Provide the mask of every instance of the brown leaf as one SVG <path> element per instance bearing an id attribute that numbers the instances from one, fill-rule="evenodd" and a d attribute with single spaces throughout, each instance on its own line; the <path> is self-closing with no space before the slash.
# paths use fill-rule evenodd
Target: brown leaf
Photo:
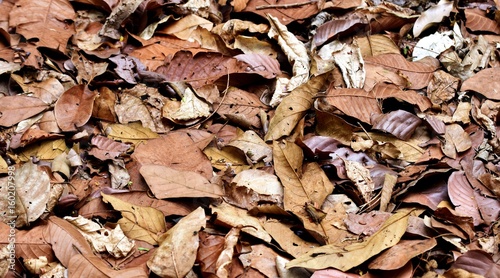
<path id="1" fill-rule="evenodd" d="M 402 110 L 396 110 L 386 114 L 378 115 L 373 116 L 371 120 L 374 129 L 382 130 L 389 133 L 402 140 L 408 140 L 413 134 L 415 130 L 422 122 L 418 117 L 406 111 Z"/>
<path id="2" fill-rule="evenodd" d="M 425 111 L 431 107 L 431 103 L 429 99 L 424 95 L 420 94 L 413 90 L 402 90 L 397 86 L 393 84 L 378 83 L 372 90 L 373 94 L 379 99 L 395 98 L 399 100 L 402 100 L 411 104 L 417 105 L 421 112 Z"/>
<path id="3" fill-rule="evenodd" d="M 484 31 L 491 32 L 496 34 L 500 34 L 500 26 L 496 21 L 486 17 L 486 13 L 478 8 L 472 9 L 465 9 L 464 11 L 466 19 L 466 23 L 465 26 L 469 29 L 473 31 Z"/>
<path id="4" fill-rule="evenodd" d="M 210 183 L 206 178 L 196 172 L 176 170 L 163 165 L 143 164 L 140 171 L 156 198 L 160 199 L 186 197 L 209 197 L 216 198 L 223 195 L 222 189 L 219 185 Z"/>
<path id="5" fill-rule="evenodd" d="M 404 233 L 407 227 L 409 215 L 409 211 L 400 211 L 391 216 L 383 225 L 380 230 L 362 242 L 354 243 L 343 248 L 339 248 L 332 245 L 327 245 L 315 248 L 306 254 L 291 261 L 287 264 L 287 268 L 296 267 L 304 267 L 314 269 L 323 269 L 329 267 L 333 267 L 343 271 L 346 271 L 364 262 L 373 256 L 384 250 L 397 244 Z"/>
<path id="6" fill-rule="evenodd" d="M 378 257 L 371 261 L 368 267 L 371 269 L 390 270 L 398 269 L 406 265 L 410 260 L 419 255 L 433 248 L 438 244 L 435 238 L 429 238 L 431 239 L 415 240 L 402 240 L 397 244 L 389 249 L 381 253 Z"/>
<path id="7" fill-rule="evenodd" d="M 171 61 L 157 68 L 156 72 L 165 75 L 168 81 L 184 81 L 190 83 L 195 89 L 214 82 L 220 78 L 229 74 L 236 73 L 259 73 L 257 69 L 252 69 L 249 65 L 234 58 L 224 56 L 218 53 L 199 53 L 194 56 L 190 52 L 179 51 L 174 56 Z M 277 73 L 271 74 L 272 75 L 276 77 Z"/>
<path id="8" fill-rule="evenodd" d="M 56 103 L 54 109 L 56 120 L 59 127 L 64 131 L 76 131 L 80 127 L 86 124 L 92 114 L 94 100 L 97 95 L 97 93 L 88 89 L 87 85 L 81 85 L 75 86 L 64 92 Z"/>
<path id="9" fill-rule="evenodd" d="M 472 273 L 478 274 L 484 277 L 496 277 L 500 276 L 500 266 L 494 262 L 491 256 L 485 252 L 481 250 L 470 250 L 465 253 L 457 258 L 455 263 L 450 267 L 453 269 L 463 269 Z"/>
<path id="10" fill-rule="evenodd" d="M 372 57 L 367 57 L 365 60 L 365 65 L 380 66 L 385 69 L 377 73 L 383 76 L 394 74 L 402 77 L 409 82 L 403 87 L 411 89 L 421 89 L 427 86 L 432 78 L 434 72 L 439 66 L 438 60 L 429 56 L 416 62 L 410 62 L 405 59 L 405 57 L 399 54 L 384 54 Z M 389 82 L 393 83 L 392 78 L 389 78 Z M 367 84 L 368 80 L 368 71 L 367 74 Z M 371 77 L 375 79 L 379 77 Z"/>
<path id="11" fill-rule="evenodd" d="M 366 19 L 362 18 L 353 18 L 351 19 L 336 19 L 328 22 L 318 27 L 317 32 L 313 40 L 316 46 L 319 46 L 326 42 L 330 38 L 340 35 L 347 35 L 351 32 L 362 28 L 368 23 Z"/>
<path id="12" fill-rule="evenodd" d="M 160 246 L 152 257 L 147 262 L 148 267 L 157 275 L 161 277 L 168 277 L 183 278 L 191 269 L 196 259 L 196 255 L 199 244 L 199 238 L 198 233 L 206 224 L 204 209 L 200 207 L 179 221 L 176 225 L 163 235 L 163 240 Z"/>
<path id="13" fill-rule="evenodd" d="M 325 110 L 332 110 L 327 106 L 332 106 L 338 109 L 347 115 L 358 119 L 363 122 L 370 124 L 371 122 L 370 118 L 374 115 L 377 115 L 382 113 L 378 102 L 373 93 L 364 91 L 365 90 L 350 88 L 336 89 L 331 87 L 328 90 L 327 95 L 321 98 L 322 103 L 326 104 L 324 109 L 320 107 L 320 109 Z"/>
<path id="14" fill-rule="evenodd" d="M 451 174 L 448 183 L 448 191 L 450 199 L 455 206 L 455 209 L 460 215 L 472 217 L 476 226 L 484 222 L 481 216 L 479 211 L 477 202 L 474 196 L 474 191 L 467 180 L 464 173 L 462 171 L 458 171 Z"/>
<path id="15" fill-rule="evenodd" d="M 171 132 L 159 138 L 151 140 L 138 146 L 137 147 L 132 155 L 132 158 L 142 165 L 149 164 L 163 165 L 178 171 L 193 171 L 203 176 L 209 180 L 212 176 L 212 167 L 210 162 L 193 140 L 192 138 L 186 130 L 179 130 L 177 131 Z"/>
<path id="16" fill-rule="evenodd" d="M 313 98 L 326 84 L 326 75 L 322 75 L 317 77 L 313 77 L 306 83 L 293 90 L 290 94 L 283 99 L 276 109 L 275 115 L 271 120 L 269 124 L 269 129 L 265 137 L 266 141 L 279 139 L 281 137 L 290 135 L 292 131 L 300 120 L 303 118 L 307 110 L 311 108 L 313 102 Z"/>
<path id="17" fill-rule="evenodd" d="M 47 104 L 41 100 L 37 98 L 20 95 L 14 96 L 5 96 L 0 99 L 0 125 L 5 127 L 9 127 L 35 115 L 42 112 L 48 108 Z"/>
<path id="18" fill-rule="evenodd" d="M 154 245 L 158 244 L 158 236 L 166 230 L 166 225 L 164 215 L 160 211 L 150 207 L 146 207 L 136 206 L 121 200 L 111 195 L 101 193 L 104 202 L 111 204 L 115 210 L 120 211 L 123 217 L 118 221 L 127 237 L 134 239 L 142 240 Z"/>
<path id="19" fill-rule="evenodd" d="M 67 41 L 74 33 L 74 27 L 72 23 L 76 16 L 73 8 L 69 1 L 65 0 L 37 1 L 22 0 L 17 2 L 11 11 L 9 17 L 9 23 L 10 27 L 15 28 L 17 33 L 21 34 L 27 39 L 35 39 L 39 40 L 37 45 L 56 49 L 62 52 L 66 50 Z"/>
<path id="20" fill-rule="evenodd" d="M 487 98 L 498 101 L 500 98 L 500 82 L 497 77 L 500 73 L 500 68 L 494 67 L 496 68 L 490 68 L 484 69 L 479 72 L 463 82 L 460 88 L 461 91 L 474 91 L 481 94 Z"/>

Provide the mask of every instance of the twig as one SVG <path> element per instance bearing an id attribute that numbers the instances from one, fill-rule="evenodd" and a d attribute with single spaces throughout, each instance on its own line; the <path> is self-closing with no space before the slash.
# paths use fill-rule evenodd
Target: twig
<path id="1" fill-rule="evenodd" d="M 299 7 L 302 6 L 315 3 L 318 0 L 311 0 L 309 1 L 296 3 L 284 4 L 273 4 L 256 6 L 256 10 L 266 9 L 275 8 L 283 8 L 283 9 Z"/>

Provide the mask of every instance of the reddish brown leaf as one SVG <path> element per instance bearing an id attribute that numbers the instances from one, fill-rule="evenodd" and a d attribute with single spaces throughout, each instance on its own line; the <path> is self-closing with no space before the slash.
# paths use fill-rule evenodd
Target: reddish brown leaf
<path id="1" fill-rule="evenodd" d="M 391 270 L 398 269 L 405 266 L 411 259 L 431 249 L 437 245 L 436 239 L 432 238 L 431 239 L 417 240 L 401 240 L 398 244 L 383 252 L 368 265 L 369 269 Z"/>
<path id="2" fill-rule="evenodd" d="M 246 12 L 253 12 L 258 14 L 265 18 L 267 14 L 269 14 L 280 19 L 280 22 L 285 25 L 289 24 L 293 21 L 307 18 L 315 14 L 319 11 L 317 4 L 312 2 L 302 5 L 298 5 L 295 7 L 286 7 L 286 5 L 292 5 L 298 3 L 293 0 L 285 0 L 278 2 L 279 6 L 273 6 L 274 2 L 271 3 L 267 1 L 261 0 L 246 0 L 247 4 L 241 8 L 239 8 L 239 11 Z"/>
<path id="3" fill-rule="evenodd" d="M 121 155 L 129 149 L 130 145 L 128 144 L 117 142 L 109 138 L 101 136 L 97 136 L 92 138 L 91 142 L 94 147 L 89 151 L 89 154 L 103 161 L 109 159 L 113 160 L 114 159 Z"/>
<path id="4" fill-rule="evenodd" d="M 354 18 L 352 19 L 336 19 L 328 22 L 318 27 L 317 32 L 313 40 L 316 46 L 320 46 L 321 45 L 331 38 L 338 35 L 345 35 L 350 32 L 361 29 L 367 24 L 367 20 L 362 18 Z"/>
<path id="5" fill-rule="evenodd" d="M 415 105 L 419 107 L 420 111 L 425 111 L 431 107 L 431 103 L 429 99 L 424 95 L 420 94 L 413 90 L 402 90 L 397 85 L 392 84 L 378 83 L 372 90 L 373 94 L 380 99 L 395 98 L 409 103 Z"/>
<path id="6" fill-rule="evenodd" d="M 64 131 L 75 131 L 87 123 L 92 114 L 94 100 L 98 93 L 89 90 L 87 86 L 82 84 L 82 85 L 75 86 L 63 93 L 62 95 L 56 103 L 54 108 L 56 120 L 59 127 Z"/>
<path id="7" fill-rule="evenodd" d="M 374 129 L 378 129 L 389 133 L 402 140 L 408 140 L 412 135 L 416 128 L 420 125 L 422 121 L 416 116 L 410 113 L 403 110 L 397 110 L 386 114 L 373 116 L 371 120 Z"/>
<path id="8" fill-rule="evenodd" d="M 500 34 L 500 25 L 495 21 L 487 17 L 485 12 L 476 8 L 474 9 L 465 9 L 464 11 L 466 18 L 466 22 L 465 26 L 469 29 L 473 31 L 485 31 L 497 34 Z"/>
<path id="9" fill-rule="evenodd" d="M 0 126 L 8 127 L 18 123 L 21 121 L 31 117 L 47 109 L 48 105 L 44 102 L 38 98 L 30 97 L 22 95 L 18 95 L 14 96 L 7 96 L 0 98 Z"/>
<path id="10" fill-rule="evenodd" d="M 68 39 L 74 32 L 74 27 L 71 23 L 76 17 L 73 7 L 68 0 L 35 1 L 25 0 L 16 1 L 16 3 L 9 15 L 9 23 L 10 27 L 15 28 L 17 33 L 21 34 L 27 39 L 36 39 L 40 41 L 36 45 L 56 49 L 65 52 Z"/>
<path id="11" fill-rule="evenodd" d="M 190 136 L 188 134 L 186 130 L 178 130 L 180 131 L 171 132 L 164 136 L 147 142 L 138 146 L 132 155 L 132 158 L 142 165 L 149 164 L 163 165 L 181 171 L 193 171 L 200 174 L 208 179 L 212 178 L 212 167 L 210 162 Z"/>
<path id="12" fill-rule="evenodd" d="M 272 72 L 273 68 L 266 68 L 262 69 L 260 65 L 252 67 L 246 63 L 231 57 L 227 57 L 217 53 L 199 53 L 194 56 L 189 52 L 181 51 L 175 54 L 172 60 L 157 68 L 156 72 L 165 75 L 168 81 L 184 81 L 190 83 L 193 87 L 198 88 L 208 84 L 211 84 L 222 77 L 234 73 L 256 73 L 265 76 L 277 76 L 278 72 Z"/>
<path id="13" fill-rule="evenodd" d="M 500 266 L 492 260 L 491 256 L 485 252 L 481 250 L 471 250 L 457 258 L 456 262 L 452 265 L 451 269 L 463 269 L 473 273 L 481 275 L 485 277 L 500 277 Z"/>
<path id="14" fill-rule="evenodd" d="M 460 214 L 464 216 L 471 216 L 474 220 L 474 225 L 478 225 L 483 223 L 475 196 L 474 191 L 467 180 L 467 179 L 463 171 L 458 171 L 451 174 L 448 183 L 448 190 L 450 199 L 455 206 L 455 210 Z"/>
<path id="15" fill-rule="evenodd" d="M 462 83 L 461 91 L 474 91 L 488 98 L 496 101 L 500 100 L 500 81 L 498 77 L 500 74 L 500 68 L 497 67 L 484 69 Z"/>
<path id="16" fill-rule="evenodd" d="M 382 113 L 378 102 L 373 93 L 365 91 L 361 89 L 355 89 L 351 88 L 347 89 L 337 89 L 330 87 L 325 97 L 320 99 L 327 105 L 332 106 L 338 109 L 349 116 L 356 118 L 363 122 L 370 124 L 371 122 L 371 117 Z"/>

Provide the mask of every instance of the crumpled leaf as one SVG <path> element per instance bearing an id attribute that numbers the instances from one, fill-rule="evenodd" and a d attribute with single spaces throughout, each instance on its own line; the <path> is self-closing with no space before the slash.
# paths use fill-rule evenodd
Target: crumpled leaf
<path id="1" fill-rule="evenodd" d="M 199 244 L 199 238 L 198 233 L 206 224 L 204 209 L 200 207 L 183 218 L 172 228 L 163 235 L 163 241 L 152 257 L 148 260 L 147 264 L 151 271 L 161 277 L 183 278 L 191 269 L 196 259 L 196 255 Z"/>
<path id="2" fill-rule="evenodd" d="M 421 14 L 414 24 L 413 29 L 413 37 L 417 37 L 425 30 L 431 26 L 436 23 L 440 23 L 444 18 L 449 16 L 452 10 L 454 5 L 453 1 L 444 0 L 440 0 L 438 4 L 428 9 Z"/>
<path id="3" fill-rule="evenodd" d="M 116 40 L 120 39 L 121 34 L 118 30 L 123 21 L 129 17 L 138 7 L 142 2 L 141 0 L 123 0 L 125 1 L 120 1 L 116 7 L 114 7 L 111 13 L 106 20 L 106 21 L 99 32 L 99 36 L 105 36 Z"/>
<path id="4" fill-rule="evenodd" d="M 216 223 L 221 223 L 227 226 L 236 227 L 241 226 L 243 227 L 241 231 L 245 233 L 253 236 L 262 240 L 266 242 L 271 242 L 272 238 L 265 230 L 262 226 L 257 218 L 248 214 L 247 210 L 241 209 L 228 204 L 224 202 L 217 206 L 211 206 L 213 213 L 217 215 Z"/>
<path id="5" fill-rule="evenodd" d="M 364 242 L 357 242 L 342 248 L 335 247 L 334 245 L 327 245 L 315 248 L 306 254 L 291 261 L 287 264 L 287 268 L 296 267 L 303 267 L 313 269 L 323 269 L 329 267 L 333 267 L 342 271 L 346 271 L 364 262 L 373 256 L 388 248 L 397 244 L 405 232 L 408 224 L 408 220 L 410 212 L 406 211 L 399 211 L 391 216 L 376 233 L 369 237 Z"/>
<path id="6" fill-rule="evenodd" d="M 2 186 L 2 190 L 5 190 L 1 204 L 5 212 L 11 211 L 5 216 L 12 215 L 16 215 L 16 227 L 23 227 L 36 220 L 45 212 L 46 206 L 50 196 L 50 179 L 46 172 L 39 170 L 37 165 L 29 161 L 17 169 L 12 177 L 15 180 L 9 179 L 9 182 Z M 15 184 L 15 211 L 13 211 L 7 197 L 12 195 L 7 193 L 7 191 L 12 192 L 12 189 L 8 190 Z M 2 219 L 6 224 L 9 219 Z"/>
<path id="7" fill-rule="evenodd" d="M 103 201 L 112 205 L 114 209 L 120 211 L 123 217 L 118 222 L 121 226 L 125 234 L 130 238 L 142 240 L 154 245 L 158 244 L 159 235 L 166 230 L 166 225 L 163 213 L 156 209 L 149 207 L 136 206 L 121 200 L 111 195 L 108 195 L 101 192 L 101 194 Z"/>
<path id="8" fill-rule="evenodd" d="M 444 136 L 446 142 L 442 146 L 443 153 L 451 158 L 456 158 L 458 152 L 459 153 L 464 152 L 471 148 L 472 144 L 469 134 L 466 133 L 460 125 L 456 124 L 446 125 L 446 132 Z"/>
<path id="9" fill-rule="evenodd" d="M 208 179 L 195 172 L 178 170 L 163 165 L 143 164 L 139 171 L 146 181 L 155 197 L 159 199 L 187 197 L 209 197 L 216 198 L 223 195 L 222 189 L 219 185 L 210 183 Z"/>
<path id="10" fill-rule="evenodd" d="M 276 109 L 275 115 L 271 120 L 269 124 L 269 129 L 264 138 L 267 141 L 272 140 L 276 140 L 282 137 L 290 135 L 297 124 L 304 116 L 307 110 L 311 108 L 313 102 L 313 98 L 326 84 L 326 75 L 321 75 L 316 77 L 312 77 L 307 83 L 300 86 L 295 89 L 287 96 L 283 99 Z"/>
<path id="11" fill-rule="evenodd" d="M 293 67 L 293 76 L 288 84 L 286 88 L 287 91 L 291 91 L 307 81 L 309 79 L 310 61 L 307 51 L 303 43 L 298 40 L 292 33 L 288 31 L 285 25 L 281 24 L 277 18 L 269 14 L 267 16 L 271 28 L 268 34 L 270 38 L 277 40 L 277 41 Z"/>
<path id="12" fill-rule="evenodd" d="M 168 103 L 163 107 L 162 112 L 163 117 L 175 122 L 180 121 L 184 121 L 193 120 L 209 116 L 211 114 L 209 105 L 197 97 L 191 88 L 187 87 L 183 93 L 182 99 L 180 104 L 173 105 Z"/>
<path id="13" fill-rule="evenodd" d="M 248 130 L 233 140 L 227 145 L 235 147 L 243 151 L 251 163 L 256 163 L 260 161 L 268 162 L 272 162 L 272 154 L 273 152 L 271 146 L 267 145 L 265 141 L 260 138 L 258 134 L 251 130 Z"/>
<path id="14" fill-rule="evenodd" d="M 63 218 L 78 228 L 78 229 L 91 245 L 96 252 L 102 252 L 106 251 L 110 254 L 117 258 L 121 258 L 126 256 L 131 251 L 134 246 L 134 241 L 127 239 L 123 232 L 118 224 L 113 230 L 109 230 L 90 220 L 79 215 L 78 217 L 73 217 L 67 216 Z"/>
<path id="15" fill-rule="evenodd" d="M 113 160 L 118 158 L 119 156 L 124 154 L 131 146 L 128 144 L 118 142 L 106 137 L 98 135 L 92 138 L 91 143 L 93 146 L 89 153 L 91 155 L 103 161 L 108 160 Z"/>

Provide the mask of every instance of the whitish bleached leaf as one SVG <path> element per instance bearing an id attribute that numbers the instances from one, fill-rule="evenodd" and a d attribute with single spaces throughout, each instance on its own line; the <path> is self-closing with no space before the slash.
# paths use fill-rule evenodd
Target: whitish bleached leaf
<path id="1" fill-rule="evenodd" d="M 63 218 L 72 224 L 77 227 L 79 231 L 87 240 L 96 252 L 102 252 L 106 251 L 118 259 L 126 256 L 131 251 L 134 246 L 134 241 L 127 238 L 118 224 L 113 230 L 109 230 L 90 220 L 81 216 L 75 217 L 67 216 Z"/>
<path id="2" fill-rule="evenodd" d="M 453 1 L 441 0 L 438 4 L 434 6 L 423 12 L 414 24 L 413 29 L 413 33 L 414 37 L 418 37 L 422 32 L 431 26 L 436 23 L 440 23 L 443 19 L 445 17 L 449 16 L 453 8 Z"/>
<path id="3" fill-rule="evenodd" d="M 293 66 L 293 76 L 287 86 L 286 90 L 290 91 L 304 83 L 309 79 L 310 61 L 308 53 L 303 43 L 296 38 L 294 34 L 288 31 L 286 27 L 276 18 L 268 14 L 268 18 L 271 28 L 268 34 L 270 38 L 276 39 L 283 51 L 287 56 L 289 61 Z"/>
<path id="4" fill-rule="evenodd" d="M 148 267 L 157 275 L 161 277 L 185 277 L 194 265 L 199 244 L 199 237 L 198 233 L 206 224 L 204 209 L 200 207 L 183 218 L 172 228 L 163 235 L 164 239 L 152 257 L 147 262 Z"/>

